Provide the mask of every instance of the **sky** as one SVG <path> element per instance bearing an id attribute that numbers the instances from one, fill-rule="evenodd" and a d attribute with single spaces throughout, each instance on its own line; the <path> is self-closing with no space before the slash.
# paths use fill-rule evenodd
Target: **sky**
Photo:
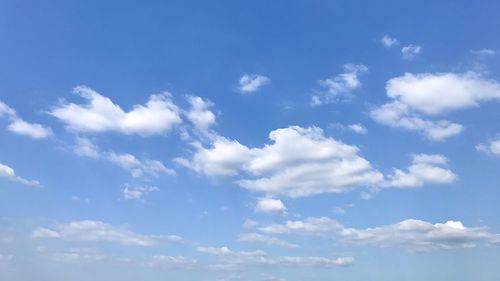
<path id="1" fill-rule="evenodd" d="M 21 281 L 148 280 L 257 281 L 353 281 L 358 280 L 403 281 L 495 281 L 500 279 L 500 172 L 500 71 L 499 2 L 493 1 L 337 1 L 21 1 L 0 0 L 0 280 Z"/>

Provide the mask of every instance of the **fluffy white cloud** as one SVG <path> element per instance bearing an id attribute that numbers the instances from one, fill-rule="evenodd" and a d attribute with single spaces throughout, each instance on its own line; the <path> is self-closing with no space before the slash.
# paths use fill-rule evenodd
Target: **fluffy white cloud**
<path id="1" fill-rule="evenodd" d="M 260 234 L 258 233 L 244 233 L 246 234 L 241 234 L 238 239 L 238 241 L 244 242 L 259 243 L 263 243 L 269 245 L 279 246 L 289 248 L 299 248 L 299 246 L 295 244 L 290 243 L 284 240 L 278 238 Z"/>
<path id="2" fill-rule="evenodd" d="M 36 123 L 31 123 L 27 122 L 19 117 L 14 109 L 10 108 L 9 106 L 4 103 L 0 101 L 0 118 L 5 116 L 9 118 L 10 122 L 8 126 L 8 130 L 12 132 L 20 135 L 24 135 L 36 139 L 40 139 L 49 137 L 53 135 L 53 131 L 49 128 Z"/>
<path id="3" fill-rule="evenodd" d="M 68 129 L 81 132 L 97 132 L 114 131 L 126 134 L 138 134 L 144 136 L 166 133 L 176 125 L 181 123 L 178 107 L 171 101 L 169 92 L 157 95 L 151 95 L 146 105 L 135 105 L 132 110 L 126 112 L 108 98 L 85 86 L 78 86 L 73 91 L 89 102 L 87 104 L 63 103 L 53 108 L 50 113 L 64 123 Z"/>
<path id="4" fill-rule="evenodd" d="M 448 184 L 454 182 L 458 177 L 450 170 L 446 168 L 447 164 L 447 160 L 444 156 L 435 154 L 434 155 L 424 154 L 418 154 L 413 156 L 412 165 L 405 171 L 398 169 L 394 169 L 393 175 L 389 175 L 389 180 L 387 185 L 391 187 L 419 187 L 425 184 Z"/>
<path id="5" fill-rule="evenodd" d="M 346 98 L 350 92 L 356 89 L 361 87 L 361 83 L 359 79 L 359 75 L 368 71 L 368 69 L 365 65 L 359 64 L 345 64 L 344 67 L 344 72 L 338 75 L 331 78 L 319 81 L 319 85 L 324 89 L 319 93 L 313 96 L 311 100 L 311 105 L 314 106 L 320 105 L 326 103 L 332 103 L 338 101 L 339 99 Z"/>
<path id="6" fill-rule="evenodd" d="M 216 121 L 215 118 L 215 114 L 209 109 L 214 104 L 207 100 L 203 100 L 201 97 L 193 96 L 188 96 L 187 99 L 191 106 L 190 110 L 186 114 L 189 120 L 196 128 L 202 132 L 206 132 Z"/>
<path id="7" fill-rule="evenodd" d="M 498 156 L 500 155 L 500 135 L 496 137 L 487 141 L 486 143 L 478 144 L 476 147 L 477 150 L 481 152 Z"/>
<path id="8" fill-rule="evenodd" d="M 408 60 L 412 60 L 421 53 L 422 47 L 417 45 L 410 44 L 410 45 L 403 47 L 401 50 L 402 55 L 404 59 Z"/>
<path id="9" fill-rule="evenodd" d="M 196 152 L 191 160 L 177 158 L 177 162 L 196 171 L 211 175 L 236 175 L 242 173 L 248 177 L 237 181 L 240 186 L 252 190 L 270 194 L 277 194 L 295 197 L 300 197 L 329 192 L 337 193 L 351 190 L 357 187 L 368 187 L 380 184 L 383 180 L 383 175 L 372 167 L 368 161 L 358 155 L 359 149 L 354 146 L 345 144 L 332 138 L 324 136 L 323 132 L 320 128 L 314 127 L 304 128 L 296 126 L 270 131 L 269 138 L 273 143 L 265 145 L 261 148 L 249 148 L 236 141 L 232 141 L 221 137 L 214 141 L 211 148 L 205 148 L 200 145 L 196 146 Z"/>
<path id="10" fill-rule="evenodd" d="M 390 48 L 399 44 L 399 42 L 397 38 L 392 37 L 388 35 L 384 35 L 381 39 L 380 41 L 383 46 L 387 48 Z"/>
<path id="11" fill-rule="evenodd" d="M 277 212 L 279 213 L 283 213 L 287 211 L 286 207 L 281 200 L 277 199 L 269 198 L 265 197 L 267 198 L 262 198 L 258 200 L 257 204 L 255 207 L 255 212 L 273 213 Z"/>
<path id="12" fill-rule="evenodd" d="M 444 114 L 452 111 L 479 106 L 480 103 L 500 99 L 500 85 L 497 81 L 486 79 L 475 73 L 469 72 L 464 74 L 447 73 L 429 74 L 431 73 L 415 74 L 406 73 L 402 76 L 390 79 L 386 85 L 387 95 L 392 101 L 374 109 L 371 113 L 371 117 L 376 121 L 386 125 L 420 132 L 433 140 L 443 140 L 459 133 L 464 129 L 462 125 L 445 120 L 431 120 L 422 116 L 434 116 Z"/>
<path id="13" fill-rule="evenodd" d="M 153 186 L 134 186 L 126 185 L 124 189 L 122 191 L 124 200 L 137 200 L 142 201 L 144 196 L 152 192 L 156 192 L 161 190 L 157 187 Z"/>
<path id="14" fill-rule="evenodd" d="M 0 178 L 5 178 L 18 183 L 29 186 L 40 186 L 40 182 L 35 180 L 29 180 L 22 177 L 16 175 L 14 169 L 4 164 L 0 163 Z"/>
<path id="15" fill-rule="evenodd" d="M 58 224 L 52 229 L 41 227 L 34 230 L 32 234 L 32 238 L 54 238 L 72 241 L 92 241 L 96 242 L 101 241 L 118 243 L 123 245 L 138 246 L 152 246 L 157 244 L 161 240 L 178 241 L 180 237 L 173 235 L 169 236 L 147 235 L 140 234 L 133 232 L 126 228 L 122 227 L 118 227 L 99 221 L 83 220 L 81 221 L 74 221 L 64 224 Z"/>
<path id="16" fill-rule="evenodd" d="M 243 93 L 250 93 L 258 91 L 262 88 L 261 87 L 271 82 L 270 78 L 267 77 L 262 75 L 256 74 L 245 74 L 240 78 L 239 83 L 239 91 Z"/>
<path id="17" fill-rule="evenodd" d="M 407 248 L 413 251 L 425 251 L 439 249 L 464 248 L 470 248 L 479 245 L 500 245 L 500 234 L 491 233 L 485 227 L 466 227 L 459 221 L 448 221 L 444 223 L 438 223 L 434 224 L 420 220 L 410 219 L 394 224 L 371 228 L 362 229 L 348 228 L 336 221 L 326 217 L 319 218 L 308 218 L 302 221 L 287 221 L 282 224 L 273 224 L 259 228 L 262 232 L 278 234 L 296 234 L 315 235 L 337 239 L 346 243 L 362 245 L 370 245 L 380 247 L 396 247 Z"/>
<path id="18" fill-rule="evenodd" d="M 250 266 L 261 265 L 284 266 L 318 267 L 327 267 L 346 266 L 351 264 L 354 262 L 354 258 L 350 257 L 341 257 L 333 259 L 323 257 L 305 256 L 280 256 L 274 257 L 269 255 L 265 252 L 260 250 L 249 252 L 236 252 L 231 250 L 227 247 L 222 247 L 218 248 L 214 247 L 198 247 L 197 250 L 202 253 L 217 256 L 223 261 L 217 268 L 224 269 L 235 269 Z"/>
<path id="19" fill-rule="evenodd" d="M 102 159 L 110 162 L 120 167 L 130 173 L 132 177 L 137 178 L 152 176 L 156 177 L 162 174 L 174 175 L 175 171 L 164 166 L 164 165 L 161 161 L 148 159 L 142 160 L 137 159 L 134 155 L 127 153 L 117 153 L 112 151 L 106 152 L 100 151 L 98 146 L 89 139 L 87 138 L 78 137 L 75 142 L 74 149 L 75 154 L 85 157 L 90 157 L 96 159 Z"/>

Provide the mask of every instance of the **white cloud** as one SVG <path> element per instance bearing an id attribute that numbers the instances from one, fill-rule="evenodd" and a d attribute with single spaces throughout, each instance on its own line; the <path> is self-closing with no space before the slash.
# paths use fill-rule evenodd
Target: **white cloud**
<path id="1" fill-rule="evenodd" d="M 124 200 L 137 200 L 142 201 L 144 196 L 152 192 L 156 192 L 161 190 L 157 187 L 153 186 L 134 186 L 126 185 L 124 189 L 122 191 Z"/>
<path id="2" fill-rule="evenodd" d="M 348 228 L 338 222 L 326 217 L 319 218 L 308 218 L 303 221 L 287 221 L 283 224 L 274 224 L 266 226 L 260 228 L 260 230 L 267 233 L 282 234 L 292 234 L 315 235 L 339 240 L 345 243 L 361 245 L 370 245 L 378 247 L 394 247 L 407 248 L 413 251 L 426 251 L 440 249 L 463 248 L 469 248 L 481 245 L 500 245 L 500 234 L 490 233 L 487 228 L 481 227 L 466 227 L 459 221 L 448 221 L 444 223 L 438 223 L 434 224 L 420 220 L 410 219 L 394 224 L 371 228 L 362 229 Z"/>
<path id="3" fill-rule="evenodd" d="M 459 133 L 464 129 L 462 125 L 445 120 L 434 120 L 426 119 L 423 115 L 432 116 L 441 115 L 449 112 L 467 108 L 478 107 L 480 103 L 500 99 L 500 85 L 497 81 L 483 78 L 478 73 L 469 72 L 464 74 L 446 73 L 430 74 L 432 73 L 415 74 L 407 73 L 402 76 L 390 79 L 386 85 L 387 95 L 392 101 L 376 108 L 371 113 L 371 117 L 378 122 L 393 127 L 401 128 L 420 132 L 432 140 L 443 140 Z"/>
<path id="4" fill-rule="evenodd" d="M 1 262 L 8 261 L 6 262 L 13 260 L 14 256 L 10 254 L 9 255 L 0 253 L 0 262 Z"/>
<path id="5" fill-rule="evenodd" d="M 56 225 L 53 229 L 51 229 L 40 227 L 34 230 L 32 234 L 32 238 L 53 238 L 71 241 L 92 241 L 97 242 L 102 241 L 119 243 L 123 245 L 138 246 L 152 246 L 157 244 L 161 240 L 177 241 L 178 236 L 169 236 L 147 235 L 140 234 L 133 232 L 128 229 L 123 227 L 119 227 L 104 223 L 100 221 L 84 220 L 80 221 L 73 221 L 68 223 Z"/>
<path id="6" fill-rule="evenodd" d="M 496 137 L 487 141 L 486 143 L 478 144 L 476 147 L 477 150 L 481 152 L 493 155 L 499 156 L 500 154 L 500 135 Z"/>
<path id="7" fill-rule="evenodd" d="M 494 56 L 498 54 L 500 54 L 500 50 L 497 50 L 485 48 L 484 49 L 476 50 L 472 50 L 471 53 L 478 56 Z"/>
<path id="8" fill-rule="evenodd" d="M 126 112 L 108 98 L 85 86 L 78 86 L 73 91 L 89 102 L 83 105 L 72 103 L 63 103 L 53 108 L 50 113 L 64 123 L 69 130 L 81 132 L 99 132 L 114 131 L 130 135 L 135 134 L 146 136 L 165 133 L 181 122 L 177 106 L 171 101 L 169 92 L 157 95 L 151 95 L 146 105 L 135 105 L 132 110 Z"/>
<path id="9" fill-rule="evenodd" d="M 160 255 L 156 255 L 147 259 L 145 263 L 146 266 L 158 268 L 190 268 L 197 267 L 199 263 L 196 259 L 184 256 L 172 256 Z"/>
<path id="10" fill-rule="evenodd" d="M 401 50 L 402 55 L 404 59 L 408 60 L 412 60 L 421 53 L 422 47 L 417 45 L 410 44 L 410 45 L 403 47 Z"/>
<path id="11" fill-rule="evenodd" d="M 213 106 L 213 103 L 207 100 L 203 100 L 201 97 L 193 96 L 188 96 L 187 99 L 191 106 L 190 110 L 186 114 L 189 120 L 199 131 L 203 132 L 207 132 L 210 127 L 216 122 L 215 118 L 215 114 L 208 109 Z"/>
<path id="12" fill-rule="evenodd" d="M 435 154 L 431 155 L 427 154 L 418 154 L 413 156 L 412 165 L 405 171 L 398 169 L 394 169 L 393 175 L 389 175 L 389 180 L 387 185 L 391 187 L 419 187 L 425 184 L 448 184 L 454 182 L 458 177 L 450 170 L 446 168 L 447 160 L 444 156 Z"/>
<path id="13" fill-rule="evenodd" d="M 49 128 L 36 123 L 31 123 L 27 122 L 19 117 L 14 109 L 10 108 L 9 106 L 4 103 L 0 101 L 0 117 L 5 116 L 9 118 L 10 122 L 8 126 L 9 131 L 20 135 L 24 135 L 30 137 L 34 139 L 40 139 L 49 137 L 53 135 L 53 131 Z"/>
<path id="14" fill-rule="evenodd" d="M 174 175 L 175 171 L 164 166 L 164 165 L 161 161 L 148 159 L 142 160 L 137 159 L 134 155 L 127 153 L 117 153 L 112 151 L 106 152 L 101 152 L 98 146 L 89 139 L 87 138 L 77 137 L 74 149 L 75 154 L 80 156 L 106 160 L 120 167 L 130 173 L 132 177 L 137 178 L 152 176 L 156 177 L 162 174 Z"/>
<path id="15" fill-rule="evenodd" d="M 34 187 L 40 186 L 40 182 L 35 180 L 29 180 L 22 177 L 16 175 L 14 169 L 4 164 L 0 163 L 0 178 L 5 178 L 18 183 L 29 186 L 36 186 Z"/>
<path id="16" fill-rule="evenodd" d="M 312 267 L 327 267 L 325 268 L 340 266 L 346 266 L 354 263 L 354 258 L 350 257 L 341 257 L 333 259 L 323 257 L 305 256 L 278 256 L 274 257 L 261 250 L 249 252 L 236 252 L 231 250 L 227 247 L 222 247 L 218 248 L 214 247 L 198 247 L 197 249 L 199 252 L 215 256 L 221 259 L 222 263 L 215 268 L 230 270 L 233 269 L 239 269 L 250 266 L 262 265 L 279 266 L 289 266 Z"/>
<path id="17" fill-rule="evenodd" d="M 239 91 L 243 93 L 250 93 L 258 91 L 262 88 L 261 87 L 271 82 L 270 78 L 267 77 L 262 75 L 256 74 L 245 74 L 240 78 L 239 83 Z"/>
<path id="18" fill-rule="evenodd" d="M 247 177 L 236 182 L 241 186 L 248 189 L 269 194 L 300 197 L 329 192 L 337 193 L 349 191 L 358 187 L 368 187 L 380 184 L 383 180 L 383 175 L 372 167 L 368 161 L 358 155 L 359 149 L 354 146 L 345 144 L 332 138 L 324 136 L 323 132 L 320 128 L 314 127 L 304 128 L 296 126 L 271 131 L 269 137 L 272 143 L 259 148 L 249 148 L 236 141 L 232 141 L 221 137 L 214 141 L 211 148 L 205 148 L 200 145 L 196 146 L 196 152 L 191 160 L 177 158 L 177 162 L 198 172 L 213 176 L 222 175 L 237 175 L 242 173 Z"/>
<path id="19" fill-rule="evenodd" d="M 367 129 L 362 124 L 356 123 L 358 124 L 352 124 L 348 126 L 348 129 L 358 134 L 365 135 L 367 134 Z"/>
<path id="20" fill-rule="evenodd" d="M 380 41 L 383 46 L 387 48 L 390 48 L 399 44 L 399 43 L 398 39 L 395 38 L 388 35 L 384 35 L 381 39 Z"/>
<path id="21" fill-rule="evenodd" d="M 255 211 L 257 212 L 272 213 L 286 213 L 287 209 L 286 207 L 281 200 L 277 199 L 269 198 L 265 197 L 267 198 L 262 198 L 258 200 L 256 207 L 255 205 Z"/>
<path id="22" fill-rule="evenodd" d="M 289 248 L 299 248 L 299 246 L 295 244 L 290 243 L 284 240 L 278 238 L 260 234 L 258 233 L 244 233 L 246 234 L 241 234 L 238 239 L 238 241 L 243 242 L 259 243 L 263 243 L 269 245 L 279 246 Z"/>
<path id="23" fill-rule="evenodd" d="M 326 103 L 332 103 L 344 98 L 349 97 L 349 93 L 356 89 L 361 87 L 361 83 L 358 77 L 359 75 L 368 71 L 368 69 L 365 65 L 359 64 L 345 64 L 344 67 L 344 72 L 334 77 L 319 81 L 319 85 L 324 89 L 321 92 L 313 96 L 311 100 L 311 105 L 314 106 L 320 105 Z"/>

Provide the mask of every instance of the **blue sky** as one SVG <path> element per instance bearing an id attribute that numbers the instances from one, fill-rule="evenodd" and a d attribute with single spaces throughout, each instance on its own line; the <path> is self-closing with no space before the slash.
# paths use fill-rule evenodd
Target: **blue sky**
<path id="1" fill-rule="evenodd" d="M 423 1 L 408 3 L 392 1 L 150 1 L 143 3 L 128 1 L 53 1 L 49 3 L 22 1 L 1 1 L 0 14 L 0 280 L 240 280 L 244 281 L 397 280 L 498 280 L 500 276 L 499 170 L 500 166 L 500 72 L 499 5 L 493 1 Z"/>

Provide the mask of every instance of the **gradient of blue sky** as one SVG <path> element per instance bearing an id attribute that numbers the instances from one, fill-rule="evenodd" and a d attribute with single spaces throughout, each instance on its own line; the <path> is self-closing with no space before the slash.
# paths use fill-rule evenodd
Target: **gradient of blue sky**
<path id="1" fill-rule="evenodd" d="M 0 280 L 285 280 L 289 281 L 322 280 L 472 280 L 491 281 L 500 279 L 500 203 L 500 137 L 500 76 L 499 4 L 494 1 L 285 1 L 108 1 L 0 1 Z M 164 111 L 127 123 L 116 113 L 97 131 L 87 129 L 95 125 L 86 121 L 78 128 L 66 126 L 84 115 L 71 113 L 63 118 L 55 112 L 71 103 L 82 106 L 87 101 L 72 91 L 81 84 L 109 99 L 126 113 L 146 104 L 154 94 L 180 118 L 177 122 L 161 121 Z M 373 112 L 394 101 L 406 111 L 394 120 L 383 122 Z M 363 158 L 371 165 L 360 172 L 367 178 L 345 186 L 338 182 L 352 180 L 352 174 L 336 176 L 345 167 L 356 169 Z M 461 127 L 443 138 L 441 127 L 430 136 L 429 130 L 440 119 Z M 228 146 L 214 152 L 214 158 L 203 157 L 216 143 L 231 144 L 240 143 L 238 154 L 227 152 Z M 258 185 L 254 180 L 275 175 L 277 180 Z M 411 45 L 421 49 L 411 56 L 401 50 Z M 273 146 L 269 133 L 282 140 L 283 147 Z M 390 80 L 399 98 L 388 98 Z M 193 97 L 199 97 L 200 111 L 192 111 Z M 382 44 L 385 35 L 398 41 L 391 46 Z M 218 164 L 227 168 L 225 175 L 214 171 Z M 279 173 L 280 169 L 294 175 L 291 180 Z M 398 168 L 406 181 L 396 181 Z M 265 157 L 277 151 L 278 160 Z M 419 118 L 411 126 L 401 124 Z M 254 82 L 242 88 L 240 82 Z"/>

